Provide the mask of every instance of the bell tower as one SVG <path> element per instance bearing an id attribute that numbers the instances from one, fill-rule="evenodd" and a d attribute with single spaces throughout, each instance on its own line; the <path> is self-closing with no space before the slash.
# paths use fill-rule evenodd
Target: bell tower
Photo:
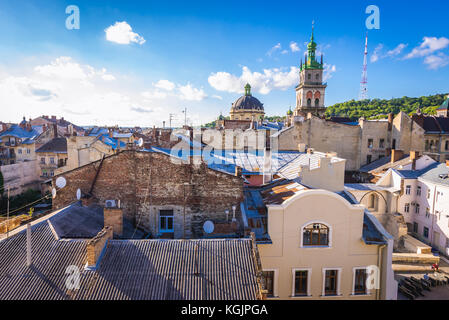
<path id="1" fill-rule="evenodd" d="M 296 89 L 296 107 L 293 115 L 295 115 L 311 113 L 316 116 L 324 116 L 325 109 L 324 101 L 327 84 L 323 82 L 323 73 L 324 69 L 323 58 L 322 54 L 320 62 L 318 62 L 315 55 L 317 45 L 314 41 L 314 27 L 312 22 L 312 32 L 310 41 L 307 47 L 307 54 L 305 58 L 304 64 L 301 58 L 300 73 L 300 82 Z"/>

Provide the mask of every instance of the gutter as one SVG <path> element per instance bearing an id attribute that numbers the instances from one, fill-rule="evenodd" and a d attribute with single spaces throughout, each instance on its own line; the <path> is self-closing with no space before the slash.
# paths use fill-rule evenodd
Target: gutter
<path id="1" fill-rule="evenodd" d="M 383 269 L 381 268 L 382 264 L 382 251 L 387 245 L 383 244 L 385 245 L 380 245 L 378 248 L 378 263 L 379 277 L 381 276 Z M 380 300 L 380 290 L 381 290 L 380 288 L 376 290 L 376 300 Z M 380 280 L 379 283 L 380 285 Z"/>

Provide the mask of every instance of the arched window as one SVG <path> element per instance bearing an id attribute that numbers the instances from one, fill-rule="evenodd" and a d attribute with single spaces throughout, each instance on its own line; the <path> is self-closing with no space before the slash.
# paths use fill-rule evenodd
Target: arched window
<path id="1" fill-rule="evenodd" d="M 319 99 L 315 99 L 315 107 L 318 107 L 319 105 Z"/>
<path id="2" fill-rule="evenodd" d="M 311 98 L 307 99 L 307 106 L 310 107 L 311 105 L 311 99 L 309 99 Z"/>
<path id="3" fill-rule="evenodd" d="M 308 80 L 312 79 L 311 78 L 311 74 L 308 74 Z"/>
<path id="4" fill-rule="evenodd" d="M 316 74 L 316 80 L 320 79 L 319 78 L 319 74 Z"/>
<path id="5" fill-rule="evenodd" d="M 303 246 L 329 246 L 330 231 L 329 227 L 322 223 L 311 223 L 303 228 L 302 233 L 303 240 L 302 243 Z"/>

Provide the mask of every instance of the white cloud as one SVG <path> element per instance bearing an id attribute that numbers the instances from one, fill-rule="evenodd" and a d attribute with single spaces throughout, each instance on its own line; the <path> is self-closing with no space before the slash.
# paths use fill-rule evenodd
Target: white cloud
<path id="1" fill-rule="evenodd" d="M 325 62 L 324 67 L 323 81 L 326 81 L 333 77 L 333 73 L 337 72 L 336 65 L 333 65 L 327 64 Z"/>
<path id="2" fill-rule="evenodd" d="M 235 93 L 243 93 L 245 84 L 249 82 L 252 87 L 253 91 L 256 91 L 262 94 L 267 94 L 275 89 L 285 90 L 297 84 L 299 80 L 299 68 L 293 66 L 289 68 L 280 68 L 264 69 L 263 73 L 259 72 L 252 72 L 248 67 L 244 66 L 242 69 L 242 74 L 239 76 L 233 75 L 227 72 L 219 72 L 213 73 L 209 76 L 208 81 L 211 86 L 217 90 Z"/>
<path id="3" fill-rule="evenodd" d="M 291 42 L 290 44 L 290 48 L 292 52 L 296 52 L 300 51 L 298 44 L 295 42 Z"/>
<path id="4" fill-rule="evenodd" d="M 2 121 L 20 121 L 23 116 L 34 118 L 43 114 L 62 116 L 79 125 L 113 125 L 117 124 L 125 126 L 143 125 L 147 126 L 162 125 L 162 121 L 167 119 L 169 113 L 178 114 L 180 110 L 181 101 L 188 99 L 192 101 L 189 105 L 189 119 L 197 123 L 214 117 L 214 109 L 202 110 L 198 101 L 202 100 L 207 96 L 203 89 L 198 89 L 192 84 L 180 85 L 167 81 L 156 81 L 144 90 L 135 83 L 132 78 L 127 82 L 112 81 L 120 76 L 110 73 L 105 69 L 79 63 L 70 57 L 60 57 L 48 62 L 43 62 L 19 71 L 15 68 L 5 66 L 0 64 L 0 101 L 2 101 Z M 212 106 L 216 100 L 209 102 Z M 175 125 L 181 124 L 175 121 Z"/>
<path id="5" fill-rule="evenodd" d="M 449 57 L 442 53 L 437 54 L 439 55 L 430 55 L 425 58 L 424 61 L 425 64 L 428 65 L 429 69 L 431 69 L 435 70 L 439 68 L 443 67 L 449 64 Z"/>
<path id="6" fill-rule="evenodd" d="M 215 98 L 219 100 L 223 100 L 223 98 L 221 96 L 217 95 L 212 95 L 212 98 Z"/>
<path id="7" fill-rule="evenodd" d="M 397 47 L 392 50 L 391 50 L 387 52 L 387 56 L 395 56 L 400 54 L 403 50 L 404 49 L 409 45 L 407 44 L 400 43 Z"/>
<path id="8" fill-rule="evenodd" d="M 383 48 L 383 44 L 379 44 L 375 49 L 373 53 L 370 58 L 370 62 L 373 63 L 379 60 L 380 58 L 380 53 Z"/>
<path id="9" fill-rule="evenodd" d="M 125 21 L 121 22 L 116 22 L 114 25 L 110 26 L 104 30 L 106 34 L 106 40 L 120 44 L 129 44 L 133 42 L 141 45 L 145 43 L 145 39 L 137 33 L 133 32 L 131 26 Z"/>
<path id="10" fill-rule="evenodd" d="M 171 91 L 175 88 L 175 84 L 173 82 L 166 80 L 160 80 L 155 84 L 154 85 L 155 87 L 161 89 L 169 91 Z"/>
<path id="11" fill-rule="evenodd" d="M 282 48 L 280 43 L 278 43 L 270 49 L 267 53 L 268 56 L 271 56 L 275 51 L 280 50 L 282 49 L 280 48 Z"/>
<path id="12" fill-rule="evenodd" d="M 284 50 L 280 53 L 282 54 L 286 54 L 290 51 L 287 50 Z"/>
<path id="13" fill-rule="evenodd" d="M 199 101 L 203 100 L 207 96 L 203 90 L 204 89 L 198 89 L 194 87 L 189 83 L 187 85 L 179 87 L 180 95 L 179 97 L 183 100 L 195 101 Z"/>
<path id="14" fill-rule="evenodd" d="M 409 54 L 405 56 L 405 59 L 408 59 L 417 57 L 421 57 L 429 55 L 435 52 L 436 51 L 446 48 L 449 44 L 449 39 L 444 37 L 436 38 L 438 37 L 425 37 L 424 36 L 423 41 L 420 45 L 420 46 L 414 48 Z"/>

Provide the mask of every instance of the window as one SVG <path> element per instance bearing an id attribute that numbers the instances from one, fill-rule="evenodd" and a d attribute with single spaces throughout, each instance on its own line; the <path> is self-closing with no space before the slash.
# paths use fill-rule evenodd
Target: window
<path id="1" fill-rule="evenodd" d="M 413 231 L 414 233 L 418 233 L 418 223 L 414 222 L 413 225 Z"/>
<path id="2" fill-rule="evenodd" d="M 45 159 L 43 156 L 41 159 L 41 164 L 45 164 Z"/>
<path id="3" fill-rule="evenodd" d="M 315 80 L 319 80 L 319 74 L 316 74 L 315 78 L 317 79 Z"/>
<path id="4" fill-rule="evenodd" d="M 426 238 L 428 238 L 429 234 L 429 229 L 426 227 L 424 227 L 423 230 L 423 236 Z"/>
<path id="5" fill-rule="evenodd" d="M 319 105 L 319 99 L 315 99 L 315 107 L 318 107 Z"/>
<path id="6" fill-rule="evenodd" d="M 384 139 L 380 139 L 379 142 L 379 148 L 384 148 L 385 139 L 384 141 Z"/>
<path id="7" fill-rule="evenodd" d="M 420 209 L 420 205 L 418 204 L 416 204 L 415 209 L 415 213 L 418 214 L 419 214 Z"/>
<path id="8" fill-rule="evenodd" d="M 160 232 L 165 233 L 174 232 L 173 223 L 173 210 L 160 210 L 159 218 L 160 222 Z"/>
<path id="9" fill-rule="evenodd" d="M 56 163 L 54 161 L 54 158 L 52 157 L 50 157 L 50 163 L 52 164 Z"/>
<path id="10" fill-rule="evenodd" d="M 274 296 L 274 280 L 275 272 L 274 270 L 270 270 L 268 271 L 264 271 L 263 270 L 262 275 L 265 281 L 265 287 L 267 291 L 267 296 L 272 297 Z"/>
<path id="11" fill-rule="evenodd" d="M 428 206 L 426 209 L 426 218 L 430 218 L 430 209 Z"/>
<path id="12" fill-rule="evenodd" d="M 406 203 L 404 207 L 404 212 L 406 213 L 410 212 L 409 211 L 410 206 L 409 203 Z"/>
<path id="13" fill-rule="evenodd" d="M 353 294 L 356 295 L 362 295 L 367 294 L 367 288 L 366 284 L 367 276 L 367 272 L 366 268 L 357 268 L 355 269 L 354 280 L 354 289 Z"/>
<path id="14" fill-rule="evenodd" d="M 393 139 L 392 144 L 392 149 L 396 149 L 396 139 Z"/>
<path id="15" fill-rule="evenodd" d="M 308 296 L 309 294 L 309 270 L 294 270 L 294 289 L 293 296 Z"/>
<path id="16" fill-rule="evenodd" d="M 43 171 L 43 176 L 45 177 L 49 176 L 48 175 L 46 171 Z"/>
<path id="17" fill-rule="evenodd" d="M 312 79 L 311 78 L 311 74 L 308 74 L 308 80 Z"/>
<path id="18" fill-rule="evenodd" d="M 446 151 L 449 150 L 449 140 L 446 140 L 445 143 L 445 149 Z"/>
<path id="19" fill-rule="evenodd" d="M 18 154 L 22 154 L 22 149 L 20 147 L 18 150 Z"/>
<path id="20" fill-rule="evenodd" d="M 338 270 L 325 270 L 324 289 L 324 294 L 325 296 L 336 295 L 338 294 Z"/>
<path id="21" fill-rule="evenodd" d="M 411 187 L 412 186 L 408 185 L 406 187 L 406 194 L 409 195 L 410 195 L 411 191 Z"/>
<path id="22" fill-rule="evenodd" d="M 430 140 L 425 140 L 425 150 L 428 151 L 430 150 L 429 141 Z"/>
<path id="23" fill-rule="evenodd" d="M 420 196 L 421 194 L 421 186 L 418 186 L 417 189 L 417 193 L 416 191 L 417 196 Z"/>
<path id="24" fill-rule="evenodd" d="M 368 148 L 372 149 L 373 147 L 373 139 L 368 139 Z"/>
<path id="25" fill-rule="evenodd" d="M 309 99 L 311 98 L 307 99 L 307 106 L 310 107 L 311 105 L 311 99 Z"/>
<path id="26" fill-rule="evenodd" d="M 313 223 L 303 228 L 303 246 L 329 246 L 329 236 L 330 234 L 329 229 L 326 225 L 319 223 Z"/>
<path id="27" fill-rule="evenodd" d="M 428 189 L 427 192 L 427 198 L 430 199 L 430 195 L 431 195 L 430 189 Z"/>
<path id="28" fill-rule="evenodd" d="M 54 175 L 54 171 L 51 171 L 50 174 L 51 177 L 55 176 Z"/>
<path id="29" fill-rule="evenodd" d="M 372 155 L 367 155 L 367 164 L 371 163 L 372 159 Z"/>
<path id="30" fill-rule="evenodd" d="M 30 149 L 26 149 L 27 154 L 30 154 Z"/>

